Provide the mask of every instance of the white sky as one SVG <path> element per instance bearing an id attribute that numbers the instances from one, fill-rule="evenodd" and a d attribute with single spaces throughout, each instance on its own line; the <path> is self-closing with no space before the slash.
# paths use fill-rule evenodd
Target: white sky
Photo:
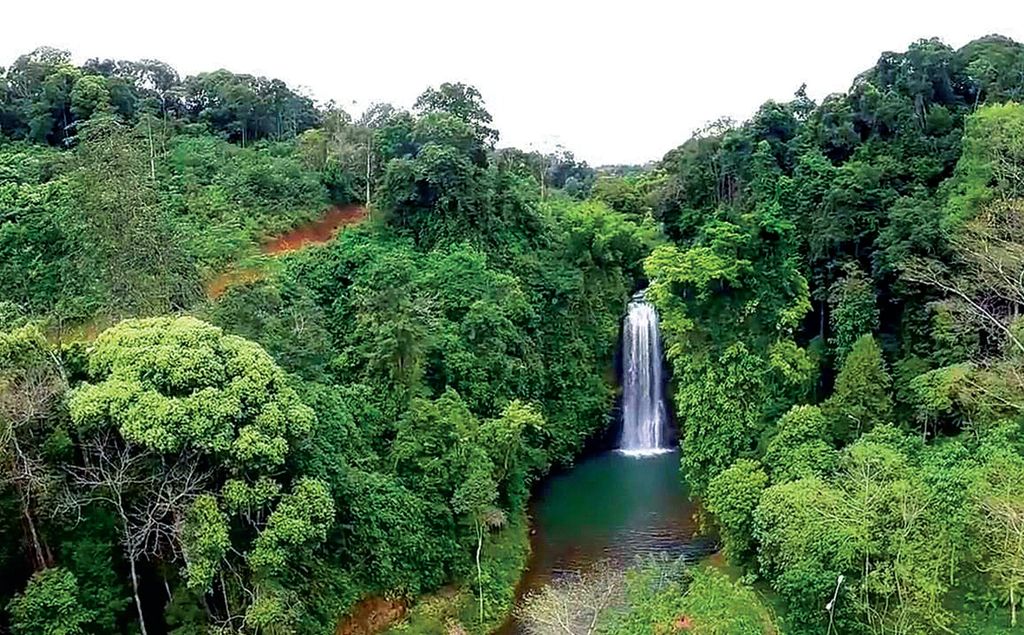
<path id="1" fill-rule="evenodd" d="M 883 50 L 904 50 L 914 39 L 937 36 L 955 47 L 988 33 L 1000 33 L 1024 42 L 1024 0 L 705 0 L 698 2 L 535 0 L 370 0 L 278 1 L 174 0 L 162 3 L 130 1 L 5 0 L 0 8 L 0 65 L 8 65 L 19 55 L 43 44 L 69 49 L 79 63 L 89 57 L 160 58 L 185 75 L 218 68 L 277 77 L 308 90 L 319 100 L 333 99 L 356 114 L 369 101 L 386 101 L 408 107 L 425 87 L 445 81 L 463 81 L 479 87 L 502 135 L 501 145 L 549 147 L 559 142 L 593 165 L 656 160 L 706 122 L 723 115 L 746 120 L 767 98 L 786 99 L 805 81 L 812 98 L 847 89 L 855 74 L 871 66 Z"/>

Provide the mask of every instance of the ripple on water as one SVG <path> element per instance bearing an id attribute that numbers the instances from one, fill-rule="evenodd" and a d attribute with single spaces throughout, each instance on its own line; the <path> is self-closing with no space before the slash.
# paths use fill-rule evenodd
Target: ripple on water
<path id="1" fill-rule="evenodd" d="M 713 541 L 699 536 L 695 515 L 697 508 L 690 500 L 680 475 L 678 449 L 643 454 L 614 451 L 588 458 L 566 472 L 551 477 L 538 491 L 530 507 L 533 531 L 530 563 L 518 589 L 520 598 L 549 582 L 577 572 L 590 570 L 600 561 L 623 567 L 631 566 L 641 555 L 659 553 L 698 558 L 706 555 L 715 549 Z M 503 635 L 519 633 L 521 628 L 512 620 L 499 631 Z"/>
<path id="2" fill-rule="evenodd" d="M 714 547 L 708 540 L 697 536 L 696 507 L 690 500 L 680 475 L 678 450 L 649 452 L 642 457 L 632 453 L 614 451 L 589 458 L 564 473 L 551 477 L 538 492 L 531 505 L 533 535 L 531 539 L 532 550 L 529 568 L 521 584 L 520 593 L 524 594 L 567 572 L 586 571 L 599 562 L 609 561 L 619 566 L 629 566 L 641 555 L 660 552 L 697 557 L 707 554 Z"/>

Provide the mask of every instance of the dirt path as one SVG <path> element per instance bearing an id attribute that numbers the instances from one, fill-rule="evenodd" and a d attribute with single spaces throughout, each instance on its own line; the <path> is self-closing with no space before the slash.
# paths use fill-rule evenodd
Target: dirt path
<path id="1" fill-rule="evenodd" d="M 354 205 L 350 206 L 331 208 L 319 219 L 299 226 L 290 231 L 271 240 L 261 246 L 261 252 L 270 255 L 276 255 L 291 252 L 312 245 L 327 243 L 341 228 L 362 222 L 368 216 L 364 207 Z"/>
<path id="2" fill-rule="evenodd" d="M 338 231 L 345 227 L 360 223 L 368 217 L 365 207 L 354 206 L 332 207 L 316 220 L 299 226 L 262 244 L 259 251 L 263 254 L 273 256 L 290 253 L 309 246 L 323 244 L 331 240 Z M 233 286 L 255 281 L 261 279 L 265 272 L 258 267 L 230 268 L 207 282 L 204 287 L 207 298 L 216 299 Z"/>
<path id="3" fill-rule="evenodd" d="M 271 256 L 290 253 L 307 247 L 327 243 L 342 228 L 358 224 L 368 217 L 367 209 L 357 205 L 331 207 L 318 219 L 305 223 L 281 235 L 272 238 L 262 244 L 259 248 L 260 253 Z M 231 287 L 261 279 L 267 274 L 263 268 L 256 266 L 250 267 L 231 267 L 208 281 L 203 286 L 205 296 L 211 300 L 217 299 Z M 66 341 L 79 340 L 90 341 L 112 324 L 108 318 L 95 317 L 86 322 L 58 329 L 49 336 L 56 341 Z"/>
<path id="4" fill-rule="evenodd" d="M 389 599 L 377 596 L 372 596 L 364 599 L 357 603 L 346 617 L 340 619 L 335 630 L 335 635 L 374 635 L 402 620 L 407 611 L 406 601 L 395 599 Z"/>

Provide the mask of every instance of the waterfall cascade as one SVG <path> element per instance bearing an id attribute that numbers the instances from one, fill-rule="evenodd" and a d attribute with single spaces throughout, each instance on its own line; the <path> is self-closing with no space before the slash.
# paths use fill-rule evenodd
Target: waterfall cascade
<path id="1" fill-rule="evenodd" d="M 646 302 L 642 291 L 632 298 L 623 329 L 622 431 L 619 444 L 619 451 L 630 456 L 647 456 L 670 451 L 667 430 L 667 422 L 662 374 L 662 354 L 657 312 L 651 304 Z"/>

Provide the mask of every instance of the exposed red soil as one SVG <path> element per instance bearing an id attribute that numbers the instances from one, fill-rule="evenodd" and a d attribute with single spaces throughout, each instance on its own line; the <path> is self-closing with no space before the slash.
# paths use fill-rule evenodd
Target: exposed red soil
<path id="1" fill-rule="evenodd" d="M 295 228 L 264 243 L 260 248 L 261 252 L 268 255 L 278 255 L 287 253 L 313 245 L 326 243 L 342 228 L 362 222 L 368 215 L 366 209 L 360 206 L 331 207 L 320 218 Z M 260 280 L 266 273 L 258 267 L 242 268 L 232 268 L 219 274 L 204 285 L 206 296 L 210 299 L 217 299 L 230 287 Z M 70 326 L 59 327 L 52 335 L 56 340 L 67 341 L 78 340 L 91 341 L 101 332 L 111 325 L 109 319 L 96 317 L 86 322 Z"/>
<path id="2" fill-rule="evenodd" d="M 219 298 L 228 288 L 237 285 L 256 281 L 263 277 L 263 272 L 258 269 L 252 268 L 242 269 L 229 270 L 220 274 L 206 284 L 205 289 L 207 297 L 212 300 Z"/>
<path id="3" fill-rule="evenodd" d="M 295 228 L 264 243 L 260 248 L 261 253 L 269 255 L 281 255 L 313 245 L 327 243 L 341 228 L 359 223 L 368 216 L 365 208 L 358 206 L 332 207 L 318 219 Z M 258 268 L 247 268 L 243 269 L 230 269 L 220 274 L 208 282 L 205 287 L 207 298 L 217 299 L 230 287 L 259 280 L 265 273 Z"/>
<path id="4" fill-rule="evenodd" d="M 297 250 L 310 245 L 326 243 L 332 238 L 337 231 L 343 227 L 359 223 L 366 218 L 367 214 L 365 208 L 358 206 L 332 207 L 320 218 L 312 222 L 304 224 L 269 241 L 260 248 L 263 253 L 271 255 L 276 255 Z"/>
<path id="5" fill-rule="evenodd" d="M 364 599 L 357 603 L 350 614 L 340 620 L 335 631 L 335 635 L 374 635 L 401 620 L 405 615 L 407 608 L 406 603 L 401 600 L 372 596 Z"/>

